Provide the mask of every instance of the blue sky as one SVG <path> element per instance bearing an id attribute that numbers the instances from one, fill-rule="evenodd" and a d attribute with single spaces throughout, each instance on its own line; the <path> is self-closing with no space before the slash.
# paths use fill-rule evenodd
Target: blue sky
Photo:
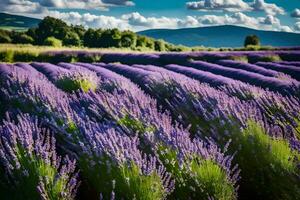
<path id="1" fill-rule="evenodd" d="M 48 15 L 63 19 L 69 23 L 76 24 L 81 24 L 87 27 L 102 28 L 111 28 L 130 29 L 135 31 L 156 28 L 179 28 L 220 25 L 229 24 L 244 26 L 257 29 L 294 32 L 300 32 L 300 0 L 198 0 L 103 0 L 1 0 L 0 5 L 0 11 L 15 14 L 19 14 L 41 18 Z"/>

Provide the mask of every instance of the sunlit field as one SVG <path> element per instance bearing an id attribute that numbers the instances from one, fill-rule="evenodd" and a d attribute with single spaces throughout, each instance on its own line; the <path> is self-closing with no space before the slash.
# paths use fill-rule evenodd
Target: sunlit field
<path id="1" fill-rule="evenodd" d="M 167 52 L 137 52 L 127 49 L 89 49 L 38 47 L 23 45 L 1 45 L 0 50 L 0 115 L 0 189 L 1 199 L 125 199 L 149 200 L 170 199 L 211 199 L 220 200 L 253 199 L 300 200 L 300 52 L 296 48 L 259 51 L 204 51 L 175 53 Z"/>

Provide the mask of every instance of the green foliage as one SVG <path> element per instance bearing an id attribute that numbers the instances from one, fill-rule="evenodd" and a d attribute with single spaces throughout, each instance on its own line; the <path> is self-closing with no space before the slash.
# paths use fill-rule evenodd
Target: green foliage
<path id="1" fill-rule="evenodd" d="M 119 187 L 123 189 L 120 191 L 128 191 L 126 196 L 130 197 L 130 199 L 135 199 L 133 198 L 144 200 L 159 200 L 164 198 L 165 196 L 165 192 L 160 177 L 154 172 L 148 175 L 141 175 L 140 169 L 133 163 L 132 163 L 130 168 L 124 165 L 123 165 L 120 170 L 121 172 L 120 176 L 117 178 L 117 182 L 119 180 L 121 184 Z"/>
<path id="2" fill-rule="evenodd" d="M 43 44 L 44 41 L 49 37 L 53 37 L 62 41 L 63 41 L 66 36 L 68 31 L 69 31 L 69 26 L 63 21 L 59 19 L 54 18 L 47 16 L 49 17 L 45 17 L 39 24 L 36 30 L 37 42 L 39 44 Z"/>
<path id="3" fill-rule="evenodd" d="M 56 47 L 67 46 L 75 46 L 77 47 L 82 46 L 93 48 L 125 48 L 143 51 L 155 50 L 158 51 L 182 51 L 190 49 L 182 46 L 168 45 L 162 40 L 157 40 L 144 36 L 140 36 L 131 31 L 121 31 L 117 29 L 91 29 L 86 30 L 83 26 L 78 25 L 74 26 L 70 26 L 62 20 L 47 16 L 43 19 L 36 28 L 31 28 L 25 32 L 18 32 L 0 31 L 0 43 L 5 43 L 28 44 L 47 45 Z M 53 38 L 60 40 L 62 45 L 57 42 L 53 42 Z M 50 37 L 52 39 L 48 41 Z"/>
<path id="4" fill-rule="evenodd" d="M 166 49 L 165 42 L 162 40 L 156 40 L 154 43 L 154 47 L 155 51 L 161 51 L 159 52 L 166 51 Z"/>
<path id="5" fill-rule="evenodd" d="M 122 126 L 124 126 L 134 131 L 135 132 L 142 134 L 148 132 L 152 133 L 155 132 L 155 127 L 153 126 L 148 126 L 144 125 L 144 123 L 129 116 L 130 115 L 125 115 L 124 117 L 119 120 L 118 119 L 118 124 Z"/>
<path id="6" fill-rule="evenodd" d="M 180 199 L 184 200 L 186 197 L 190 197 L 193 199 L 207 199 L 211 198 L 221 200 L 231 200 L 236 199 L 235 189 L 232 183 L 227 179 L 225 170 L 213 161 L 209 159 L 205 160 L 201 158 L 197 157 L 190 158 L 186 159 L 182 167 L 178 162 L 176 150 L 172 150 L 161 145 L 160 144 L 158 151 L 161 160 L 166 168 L 174 177 L 176 181 L 175 190 L 172 195 L 173 199 Z"/>
<path id="7" fill-rule="evenodd" d="M 80 38 L 77 33 L 73 32 L 68 32 L 63 40 L 63 44 L 66 46 L 79 46 L 81 45 L 81 41 Z"/>
<path id="8" fill-rule="evenodd" d="M 130 31 L 126 31 L 125 33 L 124 31 L 121 37 L 121 47 L 128 48 L 134 48 L 136 46 L 137 40 L 137 35 L 134 33 Z"/>
<path id="9" fill-rule="evenodd" d="M 0 51 L 0 61 L 3 62 L 13 62 L 14 60 L 14 51 L 10 50 L 6 50 L 8 51 Z"/>
<path id="10" fill-rule="evenodd" d="M 214 199 L 223 200 L 228 199 L 235 199 L 235 193 L 233 185 L 227 180 L 226 173 L 221 167 L 211 160 L 205 160 L 199 161 L 199 159 L 194 159 L 191 163 L 191 171 L 194 175 L 196 179 L 196 181 L 200 183 L 202 186 L 202 188 L 205 192 L 203 196 L 205 198 L 207 194 Z"/>
<path id="11" fill-rule="evenodd" d="M 261 62 L 273 62 L 280 61 L 282 60 L 279 55 L 275 55 L 276 54 L 272 55 L 267 55 L 260 57 L 253 57 L 255 58 L 248 57 L 248 59 L 250 63 Z"/>
<path id="12" fill-rule="evenodd" d="M 248 61 L 248 57 L 246 56 L 231 56 L 229 59 L 231 60 L 243 62 L 247 63 Z"/>
<path id="13" fill-rule="evenodd" d="M 0 30 L 0 43 L 11 43 L 12 41 L 12 39 L 11 39 L 8 31 Z"/>
<path id="14" fill-rule="evenodd" d="M 165 193 L 161 179 L 155 171 L 147 175 L 143 174 L 140 169 L 134 162 L 128 163 L 121 163 L 117 164 L 109 159 L 107 155 L 102 158 L 94 157 L 92 158 L 88 157 L 84 158 L 83 156 L 80 162 L 80 166 L 84 175 L 88 178 L 88 182 L 93 189 L 97 191 L 95 196 L 99 196 L 100 192 L 103 195 L 104 199 L 110 199 L 112 190 L 115 194 L 115 199 L 131 199 L 152 200 L 156 200 L 165 199 Z M 90 160 L 95 161 L 95 165 L 90 167 Z"/>
<path id="15" fill-rule="evenodd" d="M 137 39 L 137 47 L 145 47 L 150 49 L 154 49 L 154 40 L 150 38 L 143 36 L 138 36 Z"/>
<path id="16" fill-rule="evenodd" d="M 32 44 L 34 43 L 34 39 L 30 36 L 25 33 L 15 32 L 13 32 L 11 33 L 12 43 L 19 44 Z"/>
<path id="17" fill-rule="evenodd" d="M 14 177 L 18 184 L 8 186 L 5 190 L 6 193 L 2 193 L 2 197 L 5 196 L 9 197 L 9 199 L 28 199 L 35 200 L 41 199 L 40 193 L 38 192 L 37 187 L 39 183 L 43 183 L 46 191 L 47 199 L 56 200 L 60 200 L 67 199 L 62 196 L 62 192 L 64 192 L 65 186 L 69 183 L 65 176 L 60 176 L 57 170 L 51 165 L 35 155 L 29 154 L 20 144 L 16 149 L 17 160 L 19 161 L 19 167 L 15 166 L 13 171 Z M 17 163 L 14 164 L 17 165 Z M 23 172 L 26 171 L 26 173 Z"/>
<path id="18" fill-rule="evenodd" d="M 244 43 L 244 47 L 247 47 L 249 45 L 253 45 L 260 46 L 260 42 L 259 38 L 255 35 L 250 35 L 246 37 Z"/>
<path id="19" fill-rule="evenodd" d="M 13 61 L 24 62 L 30 62 L 35 61 L 37 60 L 39 55 L 38 53 L 33 51 L 34 52 L 26 51 L 16 51 L 14 52 Z"/>
<path id="20" fill-rule="evenodd" d="M 282 199 L 291 200 L 300 198 L 300 187 L 299 182 L 296 177 L 300 170 L 297 167 L 297 161 L 300 157 L 299 153 L 290 148 L 288 142 L 283 139 L 276 138 L 272 138 L 266 134 L 265 130 L 261 126 L 255 122 L 250 120 L 246 128 L 240 133 L 234 135 L 232 144 L 237 149 L 241 149 L 237 152 L 236 161 L 238 163 L 241 170 L 241 174 L 242 180 L 240 184 L 240 193 L 244 195 L 248 198 L 257 199 Z"/>
<path id="21" fill-rule="evenodd" d="M 72 92 L 77 91 L 81 89 L 83 92 L 87 92 L 90 90 L 91 90 L 95 91 L 97 86 L 97 85 L 86 78 L 82 77 L 74 77 L 64 76 L 60 78 L 56 83 L 58 87 L 67 92 Z"/>
<path id="22" fill-rule="evenodd" d="M 45 39 L 44 44 L 44 45 L 56 47 L 62 47 L 62 41 L 58 39 L 57 39 L 54 37 L 49 37 Z"/>

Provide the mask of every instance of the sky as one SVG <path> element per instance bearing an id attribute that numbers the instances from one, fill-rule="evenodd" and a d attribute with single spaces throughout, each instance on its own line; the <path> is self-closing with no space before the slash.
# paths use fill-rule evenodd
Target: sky
<path id="1" fill-rule="evenodd" d="M 62 19 L 70 24 L 78 24 L 93 28 L 118 28 L 124 30 L 130 30 L 137 31 L 149 29 L 166 28 L 171 29 L 223 25 L 235 25 L 264 30 L 269 30 L 291 32 L 300 32 L 300 0 L 198 0 L 102 0 L 0 0 L 0 12 L 42 18 L 46 16 L 50 16 Z"/>

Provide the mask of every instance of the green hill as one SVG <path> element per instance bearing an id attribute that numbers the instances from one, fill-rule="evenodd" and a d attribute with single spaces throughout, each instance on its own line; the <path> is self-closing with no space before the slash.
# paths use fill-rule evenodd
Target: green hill
<path id="1" fill-rule="evenodd" d="M 266 31 L 252 29 L 243 27 L 228 25 L 223 26 L 202 27 L 196 28 L 174 29 L 155 29 L 138 32 L 139 34 L 155 38 L 156 39 L 162 39 L 168 42 L 175 44 L 181 44 L 187 46 L 200 46 L 202 45 L 208 47 L 240 47 L 244 44 L 244 40 L 247 35 L 256 35 L 260 38 L 262 45 L 267 45 L 279 47 L 294 46 L 300 46 L 300 34 L 284 32 Z"/>
<path id="2" fill-rule="evenodd" d="M 16 15 L 13 15 L 5 13 L 0 13 L 0 28 L 2 29 L 9 30 L 13 30 L 20 31 L 25 30 L 32 27 L 36 27 L 41 20 L 39 19 L 28 17 Z"/>

